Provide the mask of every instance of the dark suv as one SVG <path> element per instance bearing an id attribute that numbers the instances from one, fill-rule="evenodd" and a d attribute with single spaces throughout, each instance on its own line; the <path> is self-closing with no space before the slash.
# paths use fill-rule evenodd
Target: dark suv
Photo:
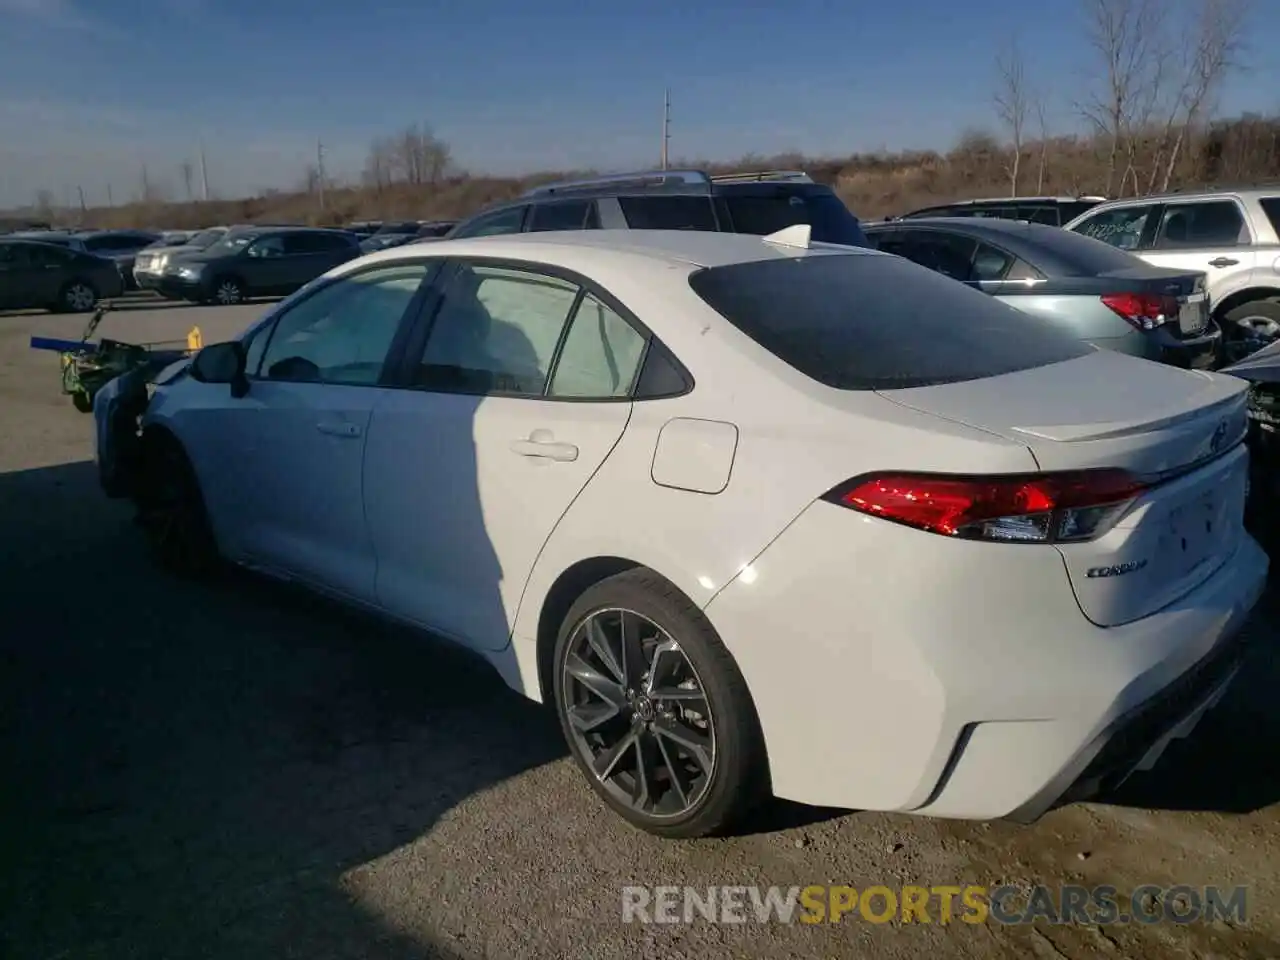
<path id="1" fill-rule="evenodd" d="M 156 286 L 163 295 L 174 298 L 225 305 L 237 304 L 250 297 L 284 295 L 292 292 L 336 266 L 360 255 L 359 241 L 355 234 L 339 230 L 296 227 L 259 228 L 232 229 L 219 241 L 199 253 L 170 261 Z"/>
<path id="2" fill-rule="evenodd" d="M 971 217 L 1021 220 L 1053 226 L 1061 226 L 1106 199 L 1102 197 L 1082 196 L 1078 197 L 1009 197 L 994 199 L 977 199 L 927 207 L 912 211 L 896 219 L 908 219 L 942 217 Z"/>
<path id="3" fill-rule="evenodd" d="M 743 233 L 763 236 L 800 223 L 811 225 L 812 240 L 854 246 L 868 246 L 859 222 L 830 187 L 817 183 L 799 171 L 766 171 L 713 176 L 697 170 L 668 170 L 549 184 L 532 189 L 519 198 L 490 207 L 457 225 L 447 236 L 452 239 L 523 232 L 590 229 L 669 229 Z"/>

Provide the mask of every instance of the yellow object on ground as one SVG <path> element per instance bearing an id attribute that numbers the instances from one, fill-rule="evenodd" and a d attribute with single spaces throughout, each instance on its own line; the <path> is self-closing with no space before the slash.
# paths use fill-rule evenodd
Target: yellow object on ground
<path id="1" fill-rule="evenodd" d="M 192 328 L 187 337 L 187 349 L 193 351 L 201 349 L 203 345 L 202 340 L 202 335 L 199 327 L 197 326 Z"/>

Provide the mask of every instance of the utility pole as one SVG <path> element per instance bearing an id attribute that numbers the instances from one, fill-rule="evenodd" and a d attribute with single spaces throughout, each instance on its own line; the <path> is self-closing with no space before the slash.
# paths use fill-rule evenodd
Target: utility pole
<path id="1" fill-rule="evenodd" d="M 84 190 L 82 185 L 77 187 L 79 198 L 80 209 L 82 214 L 87 214 L 87 205 Z"/>
<path id="2" fill-rule="evenodd" d="M 202 200 L 206 202 L 209 200 L 209 186 L 205 151 L 203 143 L 200 144 L 200 168 L 202 192 Z"/>
<path id="3" fill-rule="evenodd" d="M 668 170 L 670 131 L 670 89 L 666 88 L 664 96 L 664 106 L 661 151 L 661 170 Z"/>
<path id="4" fill-rule="evenodd" d="M 147 166 L 144 161 L 141 167 L 142 202 L 146 203 L 151 201 L 151 190 Z"/>
<path id="5" fill-rule="evenodd" d="M 107 206 L 110 208 L 114 207 L 112 184 L 107 183 L 106 187 L 107 201 Z"/>
<path id="6" fill-rule="evenodd" d="M 321 141 L 317 139 L 316 154 L 317 184 L 319 203 L 322 212 L 325 208 L 325 179 L 324 156 L 324 147 Z"/>

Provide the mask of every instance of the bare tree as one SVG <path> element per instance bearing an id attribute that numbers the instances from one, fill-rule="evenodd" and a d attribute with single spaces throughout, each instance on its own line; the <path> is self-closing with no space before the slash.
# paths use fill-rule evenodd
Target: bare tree
<path id="1" fill-rule="evenodd" d="M 55 214 L 55 197 L 53 191 L 46 189 L 41 189 L 37 191 L 35 199 L 35 209 L 36 215 L 46 222 L 51 222 Z"/>
<path id="2" fill-rule="evenodd" d="M 1165 105 L 1165 116 L 1148 182 L 1148 190 L 1168 190 L 1188 138 L 1196 127 L 1207 119 L 1214 98 L 1226 76 L 1240 64 L 1245 26 L 1250 6 L 1249 0 L 1195 0 L 1191 14 L 1182 25 L 1182 36 L 1169 49 L 1168 63 L 1184 65 L 1180 75 L 1176 75 Z"/>
<path id="3" fill-rule="evenodd" d="M 393 151 L 395 166 L 401 179 L 412 185 L 434 184 L 443 177 L 451 161 L 450 149 L 446 143 L 435 136 L 426 124 L 416 124 L 408 127 L 395 138 Z"/>
<path id="4" fill-rule="evenodd" d="M 1126 164 L 1120 175 L 1121 190 L 1133 171 L 1135 143 L 1134 134 L 1148 118 L 1160 85 L 1163 62 L 1161 44 L 1163 13 L 1162 0 L 1086 0 L 1088 42 L 1102 63 L 1102 86 L 1077 106 L 1081 113 L 1107 141 L 1105 191 L 1109 196 L 1116 182 L 1116 175 L 1122 157 Z"/>
<path id="5" fill-rule="evenodd" d="M 1012 40 L 997 56 L 996 62 L 997 80 L 993 99 L 998 118 L 1008 131 L 1012 141 L 1012 157 L 1006 168 L 1010 181 L 1010 196 L 1017 196 L 1018 192 L 1021 161 L 1024 147 L 1024 137 L 1030 106 L 1024 63 L 1016 40 Z"/>
<path id="6" fill-rule="evenodd" d="M 188 160 L 184 160 L 180 167 L 181 176 L 185 189 L 185 195 L 188 202 L 194 199 L 193 185 L 194 173 L 194 165 Z"/>
<path id="7" fill-rule="evenodd" d="M 307 194 L 314 195 L 320 192 L 322 185 L 321 173 L 317 164 L 310 164 L 305 168 L 300 189 Z"/>
<path id="8" fill-rule="evenodd" d="M 379 194 L 394 181 L 397 155 L 396 143 L 385 137 L 380 137 L 373 140 L 369 147 L 362 178 L 365 185 L 372 188 Z"/>
<path id="9" fill-rule="evenodd" d="M 1037 184 L 1036 191 L 1037 195 L 1044 195 L 1048 166 L 1050 146 L 1050 135 L 1047 117 L 1047 107 L 1044 95 L 1038 92 L 1034 100 L 1034 106 L 1039 142 L 1039 154 L 1037 168 Z"/>

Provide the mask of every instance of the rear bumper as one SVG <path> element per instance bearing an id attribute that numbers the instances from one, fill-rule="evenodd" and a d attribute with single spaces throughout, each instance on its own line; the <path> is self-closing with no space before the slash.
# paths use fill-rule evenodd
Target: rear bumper
<path id="1" fill-rule="evenodd" d="M 945 539 L 869 518 L 839 516 L 840 507 L 814 504 L 752 564 L 749 584 L 739 576 L 705 608 L 745 676 L 762 724 L 775 794 L 801 802 L 847 808 L 889 810 L 971 819 L 1031 818 L 1090 787 L 1106 787 L 1150 755 L 1171 728 L 1181 732 L 1224 687 L 1235 670 L 1228 650 L 1262 593 L 1269 560 L 1251 537 L 1242 536 L 1234 556 L 1199 587 L 1151 616 L 1119 627 L 1097 628 L 1082 615 L 1057 551 Z M 1223 666 L 1198 668 L 1208 658 Z"/>
<path id="2" fill-rule="evenodd" d="M 1097 339 L 1092 342 L 1098 347 L 1178 367 L 1192 369 L 1212 369 L 1221 362 L 1221 331 L 1211 320 L 1204 332 L 1198 336 L 1182 339 L 1165 330 L 1159 329 L 1146 332 L 1133 331 L 1120 337 Z"/>

